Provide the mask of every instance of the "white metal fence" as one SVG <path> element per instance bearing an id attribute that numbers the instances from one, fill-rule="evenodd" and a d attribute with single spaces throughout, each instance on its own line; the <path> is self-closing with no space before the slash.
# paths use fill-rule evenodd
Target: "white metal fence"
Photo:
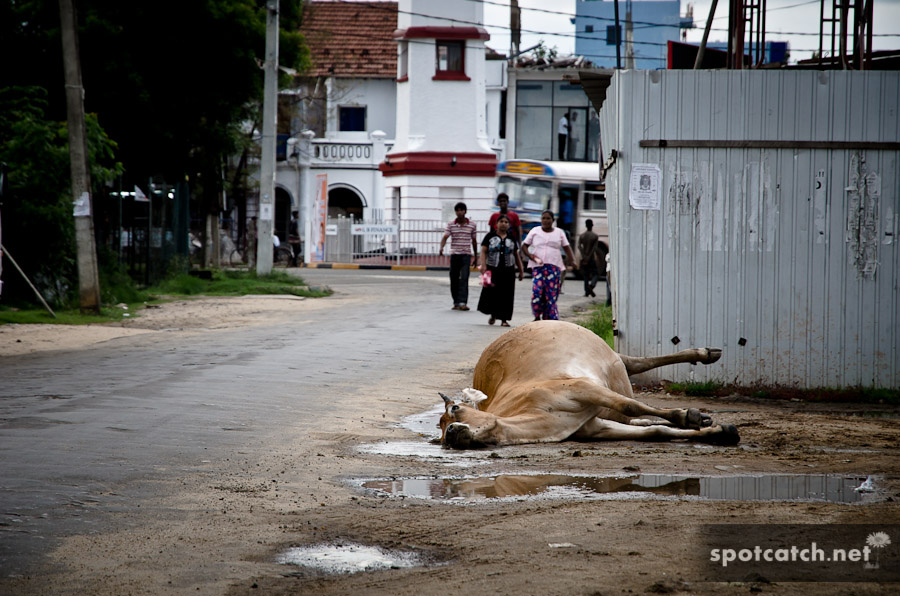
<path id="1" fill-rule="evenodd" d="M 326 222 L 326 251 L 325 258 L 326 262 L 376 266 L 405 265 L 442 268 L 449 266 L 449 239 L 443 256 L 439 256 L 440 242 L 447 223 L 439 220 L 411 219 L 397 220 L 376 216 L 363 220 L 348 217 L 328 218 Z M 487 221 L 476 222 L 478 243 L 488 231 Z"/>

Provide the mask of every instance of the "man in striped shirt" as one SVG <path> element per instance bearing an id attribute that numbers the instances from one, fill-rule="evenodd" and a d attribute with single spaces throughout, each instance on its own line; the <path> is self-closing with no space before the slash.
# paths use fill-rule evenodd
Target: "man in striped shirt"
<path id="1" fill-rule="evenodd" d="M 458 202 L 454 208 L 457 217 L 447 224 L 440 244 L 439 255 L 442 256 L 447 239 L 451 239 L 450 254 L 450 273 L 451 293 L 453 300 L 453 310 L 468 311 L 467 301 L 468 297 L 468 281 L 470 270 L 472 266 L 471 257 L 474 253 L 476 260 L 473 265 L 477 266 L 478 247 L 476 237 L 476 225 L 466 217 L 467 208 L 464 202 Z"/>

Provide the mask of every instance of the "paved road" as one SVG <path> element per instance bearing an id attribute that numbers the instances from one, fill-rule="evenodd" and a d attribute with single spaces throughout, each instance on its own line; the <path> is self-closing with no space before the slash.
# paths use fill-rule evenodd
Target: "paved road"
<path id="1" fill-rule="evenodd" d="M 428 362 L 475 362 L 481 351 L 502 329 L 487 326 L 485 315 L 450 311 L 449 283 L 446 272 L 303 270 L 302 274 L 312 285 L 328 285 L 336 291 L 325 307 L 275 327 L 258 326 L 200 334 L 159 333 L 128 337 L 80 350 L 48 352 L 0 359 L 0 578 L 26 574 L 62 535 L 103 532 L 107 514 L 129 512 L 135 524 L 140 523 L 140 505 L 158 491 L 171 489 L 171 480 L 197 473 L 198 466 L 238 450 L 250 458 L 307 431 L 335 405 L 335 393 L 346 397 Z M 528 322 L 529 279 L 518 285 L 515 325 Z M 476 304 L 479 291 L 472 277 L 470 305 Z M 575 292 L 563 296 L 564 308 L 579 299 Z M 570 289 L 580 289 L 580 282 L 570 281 Z"/>

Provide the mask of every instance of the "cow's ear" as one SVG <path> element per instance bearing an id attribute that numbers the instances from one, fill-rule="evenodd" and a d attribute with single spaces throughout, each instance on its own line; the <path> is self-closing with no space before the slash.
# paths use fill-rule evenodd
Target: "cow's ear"
<path id="1" fill-rule="evenodd" d="M 446 405 L 450 405 L 448 404 L 453 403 L 453 399 L 440 392 L 439 393 L 439 394 L 442 398 L 445 404 Z"/>
<path id="2" fill-rule="evenodd" d="M 480 391 L 473 388 L 467 388 L 462 390 L 463 397 L 463 401 L 471 404 L 477 408 L 479 404 L 487 399 L 487 395 Z"/>

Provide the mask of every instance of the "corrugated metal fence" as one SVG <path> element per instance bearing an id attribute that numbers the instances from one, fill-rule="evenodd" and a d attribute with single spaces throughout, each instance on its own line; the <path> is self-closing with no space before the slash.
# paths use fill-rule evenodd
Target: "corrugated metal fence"
<path id="1" fill-rule="evenodd" d="M 709 367 L 668 367 L 646 375 L 645 380 L 715 380 L 747 386 L 759 384 L 798 387 L 900 387 L 900 223 L 900 72 L 721 71 L 628 71 L 615 73 L 600 115 L 609 208 L 611 270 L 618 351 L 635 355 L 657 355 L 688 347 L 723 347 L 723 360 Z M 654 176 L 659 190 L 654 207 Z"/>

